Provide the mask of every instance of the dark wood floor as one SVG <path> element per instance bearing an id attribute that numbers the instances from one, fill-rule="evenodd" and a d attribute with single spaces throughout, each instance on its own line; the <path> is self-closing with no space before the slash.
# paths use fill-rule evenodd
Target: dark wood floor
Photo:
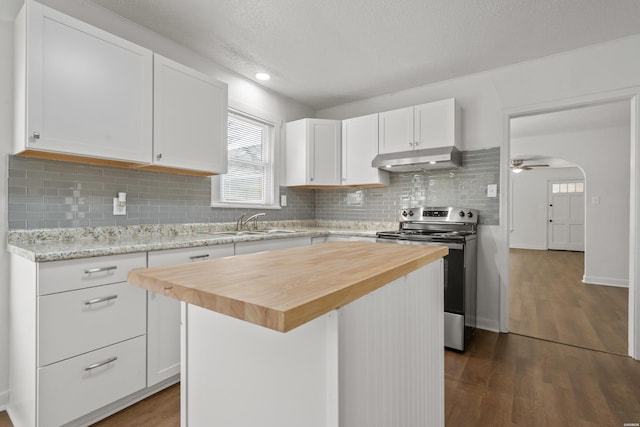
<path id="1" fill-rule="evenodd" d="M 445 358 L 446 426 L 552 426 L 622 426 L 626 423 L 640 423 L 640 363 L 629 357 L 575 347 L 513 334 L 498 334 L 479 330 L 464 355 L 447 352 Z"/>
<path id="2" fill-rule="evenodd" d="M 580 252 L 510 249 L 510 304 L 509 327 L 510 331 L 519 334 L 619 354 L 628 354 L 628 288 L 585 284 L 581 282 L 584 272 L 584 254 Z"/>
<path id="3" fill-rule="evenodd" d="M 612 426 L 621 427 L 626 423 L 640 423 L 640 363 L 624 356 L 580 348 L 513 334 L 499 334 L 479 330 L 464 354 L 445 351 L 445 403 L 446 425 L 454 427 L 521 426 L 527 427 L 554 426 Z M 179 423 L 179 386 L 176 385 L 101 422 L 97 426 L 178 427 Z M 7 414 L 0 414 L 0 427 L 11 427 L 11 423 L 2 418 Z"/>
<path id="4" fill-rule="evenodd" d="M 121 427 L 125 426 L 148 427 L 175 427 L 180 426 L 180 384 L 178 383 L 148 398 L 93 425 L 95 427 Z"/>

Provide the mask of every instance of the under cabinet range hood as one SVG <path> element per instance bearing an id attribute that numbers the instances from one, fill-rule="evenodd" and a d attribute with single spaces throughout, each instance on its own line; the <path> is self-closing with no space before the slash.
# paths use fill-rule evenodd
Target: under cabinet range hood
<path id="1" fill-rule="evenodd" d="M 461 153 L 455 146 L 443 147 L 413 150 L 401 152 L 380 154 L 375 157 L 372 162 L 372 166 L 391 172 L 410 172 L 427 170 L 450 169 L 454 169 L 461 166 Z"/>

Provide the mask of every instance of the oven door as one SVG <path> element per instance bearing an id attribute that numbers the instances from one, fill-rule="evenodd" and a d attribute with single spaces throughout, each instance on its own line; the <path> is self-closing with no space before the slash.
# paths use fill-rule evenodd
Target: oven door
<path id="1" fill-rule="evenodd" d="M 415 240 L 406 240 L 378 237 L 377 242 L 382 242 L 406 244 L 417 245 L 444 246 L 449 247 L 449 254 L 443 258 L 444 264 L 444 311 L 456 314 L 465 314 L 465 266 L 464 243 L 443 242 Z"/>

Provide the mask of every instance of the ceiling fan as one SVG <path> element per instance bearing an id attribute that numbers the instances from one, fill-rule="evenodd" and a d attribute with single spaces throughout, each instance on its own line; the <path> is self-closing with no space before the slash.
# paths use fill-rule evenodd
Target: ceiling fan
<path id="1" fill-rule="evenodd" d="M 524 170 L 531 170 L 532 168 L 543 167 L 547 167 L 550 165 L 546 164 L 531 164 L 525 165 L 523 164 L 525 160 L 521 160 L 513 159 L 515 160 L 511 160 L 511 168 L 512 172 L 516 173 L 520 173 Z"/>

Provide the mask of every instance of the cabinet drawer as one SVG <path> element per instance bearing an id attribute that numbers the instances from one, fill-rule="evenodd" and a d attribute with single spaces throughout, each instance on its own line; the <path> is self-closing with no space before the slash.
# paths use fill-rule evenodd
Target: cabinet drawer
<path id="1" fill-rule="evenodd" d="M 43 295 L 60 292 L 126 281 L 128 270 L 146 267 L 146 253 L 128 254 L 107 256 L 60 261 L 42 263 L 38 263 L 38 294 Z"/>
<path id="2" fill-rule="evenodd" d="M 146 291 L 123 282 L 115 284 L 43 296 L 39 297 L 38 333 L 39 349 L 38 366 L 43 366 L 146 333 Z"/>
<path id="3" fill-rule="evenodd" d="M 146 371 L 145 364 L 146 356 L 144 335 L 143 336 L 38 369 L 38 394 L 37 399 L 39 427 L 60 426 L 144 388 Z"/>
<path id="4" fill-rule="evenodd" d="M 184 263 L 206 260 L 234 255 L 234 244 L 225 244 L 223 245 L 218 245 L 190 248 L 184 248 L 149 252 L 148 257 L 148 264 L 149 268 L 153 267 Z"/>
<path id="5" fill-rule="evenodd" d="M 311 238 L 307 237 L 295 237 L 297 238 L 292 238 L 268 240 L 262 240 L 258 241 L 237 243 L 235 247 L 235 254 L 239 255 L 273 250 L 311 245 Z"/>

